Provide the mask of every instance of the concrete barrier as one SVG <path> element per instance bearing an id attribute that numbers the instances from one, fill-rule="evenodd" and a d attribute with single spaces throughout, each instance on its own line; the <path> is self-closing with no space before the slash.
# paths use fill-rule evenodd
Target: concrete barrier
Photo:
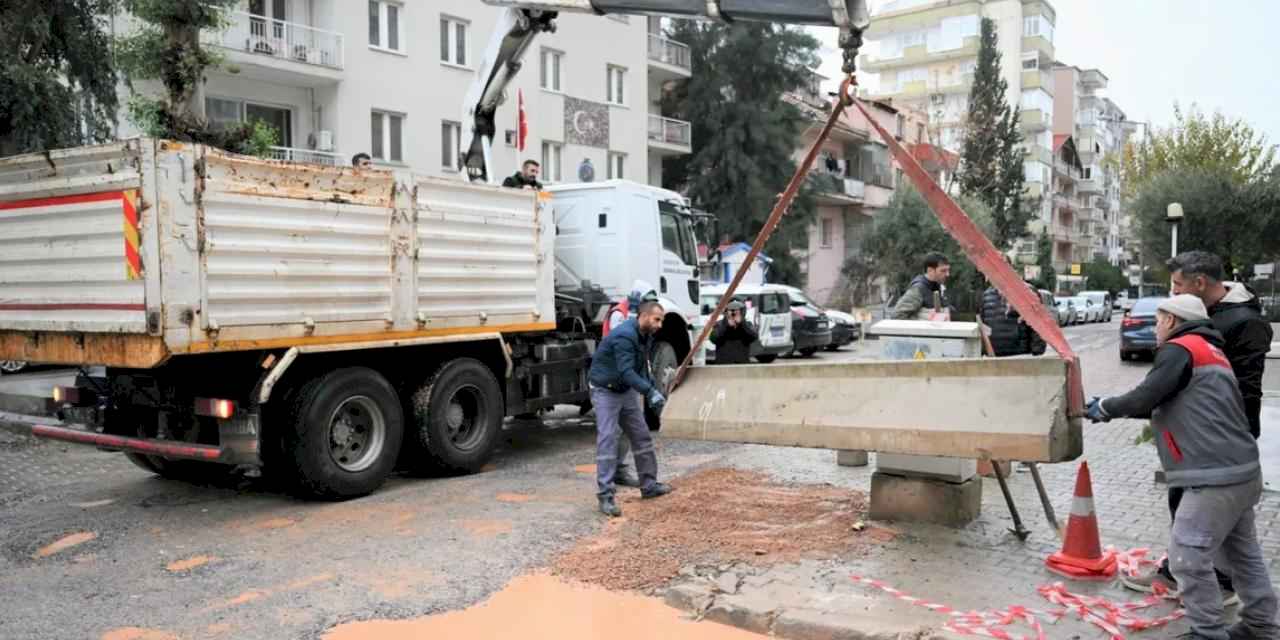
<path id="1" fill-rule="evenodd" d="M 1273 342 L 1269 353 L 1267 357 L 1262 386 L 1265 395 L 1280 397 L 1280 342 Z"/>
<path id="2" fill-rule="evenodd" d="M 663 414 L 663 437 L 688 439 L 964 458 L 1053 462 L 1073 460 L 1082 454 L 1081 421 L 1067 418 L 1067 366 L 1062 359 L 1045 357 L 1027 358 L 795 363 L 763 367 L 748 365 L 692 368 L 681 386 L 674 391 Z"/>

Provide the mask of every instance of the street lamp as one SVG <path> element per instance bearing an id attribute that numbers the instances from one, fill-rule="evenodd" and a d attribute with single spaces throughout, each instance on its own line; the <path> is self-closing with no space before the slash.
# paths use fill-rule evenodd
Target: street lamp
<path id="1" fill-rule="evenodd" d="M 1178 254 L 1178 232 L 1179 224 L 1184 217 L 1183 209 L 1181 204 L 1176 202 L 1168 204 L 1167 211 L 1167 220 L 1171 225 L 1172 252 L 1170 257 L 1176 257 Z"/>

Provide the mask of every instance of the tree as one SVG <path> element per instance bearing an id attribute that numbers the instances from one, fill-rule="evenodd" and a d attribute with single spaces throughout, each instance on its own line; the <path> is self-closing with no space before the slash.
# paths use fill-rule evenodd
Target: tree
<path id="1" fill-rule="evenodd" d="M 1113 294 L 1128 288 L 1129 284 L 1128 278 L 1120 268 L 1111 264 L 1108 260 L 1101 258 L 1095 258 L 1095 260 L 1084 267 L 1084 273 L 1089 289 L 1096 290 L 1104 290 Z"/>
<path id="2" fill-rule="evenodd" d="M 112 67 L 111 40 L 103 28 L 102 17 L 113 12 L 116 0 L 8 0 L 0 11 L 0 38 L 8 52 L 0 64 L 0 156 L 18 153 L 104 142 L 111 138 L 117 110 L 116 75 Z"/>
<path id="3" fill-rule="evenodd" d="M 796 141 L 809 123 L 795 106 L 781 100 L 784 94 L 804 85 L 817 61 L 818 41 L 802 30 L 764 23 L 721 24 L 678 21 L 672 36 L 690 45 L 694 72 L 690 79 L 679 82 L 663 102 L 666 112 L 692 123 L 693 154 L 664 162 L 664 186 L 686 193 L 700 207 L 719 216 L 722 231 L 732 240 L 752 242 L 795 170 Z M 799 265 L 791 250 L 807 246 L 808 227 L 816 206 L 811 187 L 804 188 L 764 249 L 774 261 L 770 270 L 771 279 L 795 283 L 800 279 Z"/>
<path id="4" fill-rule="evenodd" d="M 238 4 L 238 0 L 121 0 L 124 7 L 139 23 L 135 31 L 117 39 L 118 60 L 132 94 L 128 104 L 130 119 L 147 135 L 209 144 L 254 155 L 265 155 L 276 140 L 275 131 L 264 123 L 256 122 L 230 128 L 211 128 L 205 115 L 204 96 L 205 72 L 220 65 L 221 59 L 215 52 L 203 47 L 200 41 L 201 31 L 226 28 L 227 11 Z M 165 91 L 164 98 L 156 98 L 137 90 L 136 82 L 159 79 Z"/>
<path id="5" fill-rule="evenodd" d="M 939 251 L 951 260 L 951 277 L 947 284 L 947 296 L 956 309 L 963 312 L 976 310 L 979 297 L 986 287 L 985 278 L 965 256 L 956 240 L 944 229 L 921 194 L 912 187 L 904 186 L 896 191 L 888 207 L 876 217 L 876 225 L 864 242 L 865 262 L 875 266 L 876 276 L 884 277 L 889 289 L 902 292 L 914 276 L 922 273 L 924 258 L 930 252 Z M 989 235 L 993 226 L 990 208 L 975 198 L 963 195 L 958 202 L 981 229 Z"/>
<path id="6" fill-rule="evenodd" d="M 1167 171 L 1146 182 L 1129 207 L 1142 243 L 1146 265 L 1163 265 L 1171 255 L 1171 233 L 1166 219 L 1168 203 L 1179 202 L 1186 215 L 1179 226 L 1179 251 L 1203 250 L 1222 256 L 1229 276 L 1235 268 L 1250 269 L 1253 263 L 1268 261 L 1280 252 L 1280 226 L 1275 222 L 1280 213 L 1280 181 L 1268 179 L 1241 184 L 1237 173 L 1227 167 L 1211 168 L 1187 168 Z M 1162 267 L 1155 268 L 1158 277 L 1166 275 Z"/>
<path id="7" fill-rule="evenodd" d="M 1135 197 L 1150 182 L 1171 171 L 1202 169 L 1226 176 L 1232 182 L 1241 184 L 1268 177 L 1276 171 L 1276 150 L 1264 134 L 1259 133 L 1243 120 L 1227 117 L 1219 112 L 1207 117 L 1193 105 L 1187 112 L 1175 104 L 1175 123 L 1167 128 L 1158 128 L 1139 142 L 1126 145 L 1118 156 L 1109 160 L 1119 169 L 1126 197 Z"/>
<path id="8" fill-rule="evenodd" d="M 1007 83 L 1002 76 L 995 21 L 985 18 L 981 22 L 981 39 L 977 65 L 970 94 L 958 179 L 960 193 L 976 197 L 990 208 L 992 219 L 991 241 L 1001 252 L 1011 249 L 1016 241 L 1024 236 L 1035 211 L 1023 201 L 1025 177 L 1018 110 L 1007 102 Z"/>
<path id="9" fill-rule="evenodd" d="M 1037 239 L 1036 250 L 1037 258 L 1040 274 L 1037 284 L 1039 288 L 1044 289 L 1056 294 L 1058 289 L 1056 270 L 1053 265 L 1053 243 L 1047 231 L 1043 231 Z"/>

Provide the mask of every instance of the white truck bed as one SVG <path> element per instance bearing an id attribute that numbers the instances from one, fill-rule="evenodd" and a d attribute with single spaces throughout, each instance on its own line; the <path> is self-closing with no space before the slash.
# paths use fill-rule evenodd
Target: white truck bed
<path id="1" fill-rule="evenodd" d="M 135 139 L 111 144 L 0 159 L 0 359 L 149 368 L 175 355 L 449 335 L 543 331 L 555 327 L 551 217 L 533 193 L 417 176 L 410 173 L 285 163 L 238 156 L 203 146 L 148 139 Z"/>

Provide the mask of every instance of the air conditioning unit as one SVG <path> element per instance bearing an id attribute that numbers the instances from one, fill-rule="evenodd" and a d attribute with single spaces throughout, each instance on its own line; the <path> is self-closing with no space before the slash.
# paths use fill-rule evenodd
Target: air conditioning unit
<path id="1" fill-rule="evenodd" d="M 931 104 L 940 106 L 944 104 L 945 100 L 944 94 L 931 94 Z"/>
<path id="2" fill-rule="evenodd" d="M 317 150 L 325 152 L 332 152 L 334 149 L 334 139 L 333 132 L 328 130 L 322 130 L 318 132 L 317 139 Z"/>

